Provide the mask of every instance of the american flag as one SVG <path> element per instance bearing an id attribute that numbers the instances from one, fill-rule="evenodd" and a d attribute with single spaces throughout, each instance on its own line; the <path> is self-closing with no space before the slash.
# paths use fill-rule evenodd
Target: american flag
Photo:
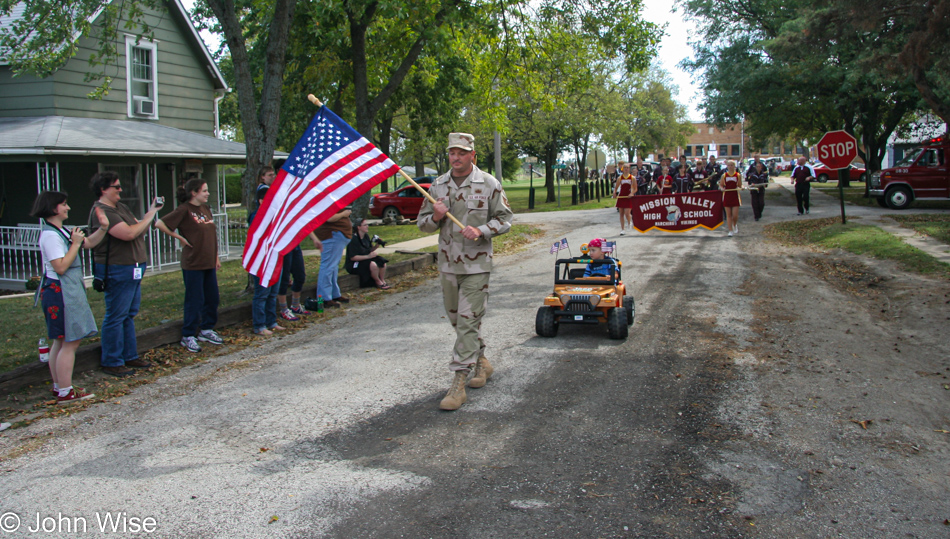
<path id="1" fill-rule="evenodd" d="M 616 242 L 606 241 L 603 246 L 602 250 L 605 254 L 614 252 L 616 244 Z"/>
<path id="2" fill-rule="evenodd" d="M 250 227 L 243 257 L 243 266 L 249 273 L 258 277 L 263 286 L 272 286 L 280 277 L 283 256 L 299 243 L 303 238 L 353 201 L 398 171 L 399 167 L 371 143 L 326 107 L 322 106 L 274 180 Z"/>
<path id="3" fill-rule="evenodd" d="M 550 253 L 553 254 L 557 253 L 560 250 L 568 248 L 568 243 L 566 238 L 562 238 L 562 240 L 554 242 L 550 250 Z"/>

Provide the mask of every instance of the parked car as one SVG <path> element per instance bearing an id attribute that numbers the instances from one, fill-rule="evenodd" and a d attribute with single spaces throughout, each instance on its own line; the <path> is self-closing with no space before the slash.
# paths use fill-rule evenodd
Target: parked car
<path id="1" fill-rule="evenodd" d="M 905 157 L 894 166 L 872 174 L 870 180 L 869 195 L 876 198 L 880 206 L 896 210 L 906 209 L 914 199 L 950 199 L 950 173 L 947 166 L 947 155 L 950 151 L 950 142 L 944 137 L 937 137 L 916 148 L 906 152 Z"/>
<path id="2" fill-rule="evenodd" d="M 770 176 L 777 176 L 785 169 L 781 166 L 782 160 L 778 157 L 771 157 L 763 160 L 769 172 Z"/>
<path id="3" fill-rule="evenodd" d="M 837 169 L 832 169 L 817 161 L 813 166 L 816 178 L 818 182 L 825 183 L 838 180 L 838 173 Z M 866 182 L 866 168 L 857 166 L 853 163 L 849 165 L 849 176 L 851 181 L 855 181 Z"/>
<path id="4" fill-rule="evenodd" d="M 397 219 L 401 216 L 410 219 L 416 219 L 424 200 L 423 195 L 413 186 L 405 182 L 406 186 L 399 188 L 392 192 L 373 195 L 370 201 L 369 208 L 370 214 L 376 217 Z M 428 191 L 431 184 L 431 179 L 430 182 L 418 184 Z"/>
<path id="5" fill-rule="evenodd" d="M 438 177 L 436 176 L 427 175 L 413 178 L 414 181 L 419 184 L 427 183 L 430 184 Z M 394 191 L 398 190 L 402 188 L 410 185 L 409 180 L 403 180 L 399 185 L 395 187 Z"/>

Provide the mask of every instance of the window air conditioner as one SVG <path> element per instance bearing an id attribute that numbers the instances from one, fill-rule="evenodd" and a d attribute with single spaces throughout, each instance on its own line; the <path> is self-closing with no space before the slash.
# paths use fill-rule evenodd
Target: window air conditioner
<path id="1" fill-rule="evenodd" d="M 135 103 L 135 113 L 138 115 L 153 116 L 155 112 L 155 104 L 153 100 L 141 98 L 135 98 L 134 105 Z"/>

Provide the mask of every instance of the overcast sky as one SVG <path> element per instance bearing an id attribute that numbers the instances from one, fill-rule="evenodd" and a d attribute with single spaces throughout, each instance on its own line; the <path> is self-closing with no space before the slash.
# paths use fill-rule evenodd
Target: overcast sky
<path id="1" fill-rule="evenodd" d="M 677 86 L 678 92 L 674 92 L 674 99 L 687 107 L 689 119 L 693 121 L 703 121 L 703 117 L 698 108 L 701 97 L 691 81 L 691 75 L 676 66 L 684 59 L 693 57 L 692 49 L 687 43 L 689 36 L 682 14 L 672 14 L 672 3 L 668 0 L 644 0 L 644 8 L 643 18 L 659 25 L 667 24 L 666 33 L 661 42 L 658 59 L 663 68 L 670 74 L 674 84 Z"/>
<path id="2" fill-rule="evenodd" d="M 677 88 L 674 94 L 674 99 L 687 107 L 689 119 L 693 121 L 703 121 L 702 116 L 698 109 L 700 97 L 693 85 L 689 74 L 679 68 L 677 64 L 685 58 L 692 57 L 692 50 L 687 43 L 688 35 L 682 16 L 672 13 L 672 2 L 668 0 L 644 0 L 644 19 L 659 25 L 667 25 L 666 34 L 661 42 L 658 60 L 660 64 L 670 75 Z M 193 8 L 194 0 L 182 0 L 182 4 L 189 11 Z M 209 41 L 209 35 L 203 32 L 204 40 Z"/>

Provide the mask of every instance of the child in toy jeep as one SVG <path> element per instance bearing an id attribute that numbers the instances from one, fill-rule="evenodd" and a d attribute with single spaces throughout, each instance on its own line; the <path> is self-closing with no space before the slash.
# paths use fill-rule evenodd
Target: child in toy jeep
<path id="1" fill-rule="evenodd" d="M 559 325 L 563 323 L 596 325 L 606 320 L 609 337 L 613 339 L 625 339 L 628 335 L 628 328 L 633 322 L 635 314 L 634 297 L 626 295 L 626 289 L 621 277 L 621 264 L 619 260 L 605 256 L 603 249 L 606 242 L 598 237 L 580 248 L 586 256 L 556 260 L 554 291 L 544 299 L 544 306 L 539 308 L 536 318 L 536 332 L 541 337 L 553 337 L 557 335 Z"/>

